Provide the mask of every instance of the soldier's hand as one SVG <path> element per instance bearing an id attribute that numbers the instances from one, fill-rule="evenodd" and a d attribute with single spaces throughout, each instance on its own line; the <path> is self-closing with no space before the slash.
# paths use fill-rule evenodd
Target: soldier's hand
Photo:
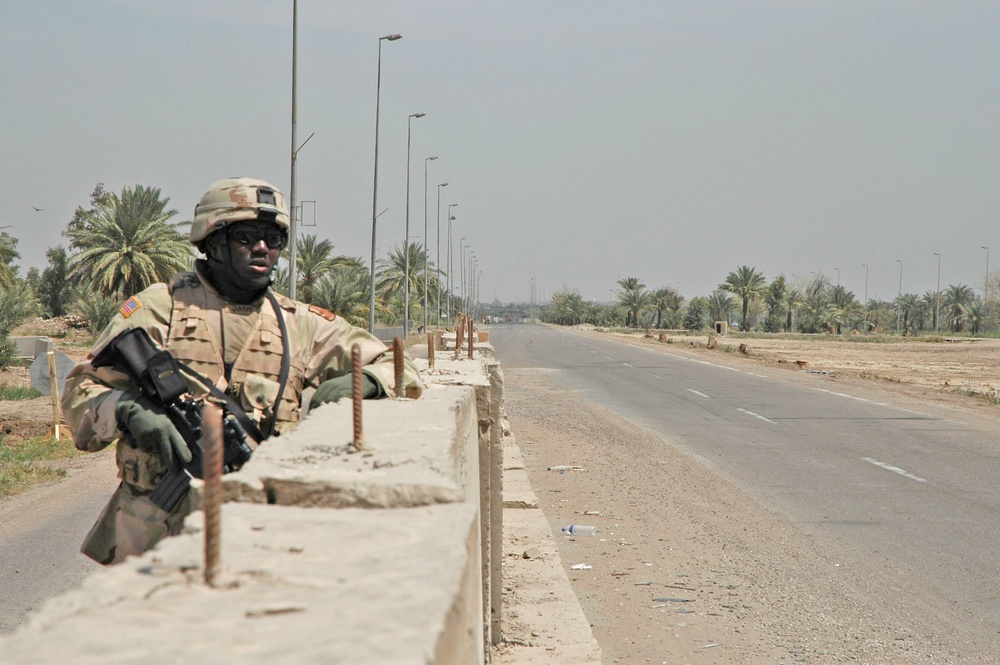
<path id="1" fill-rule="evenodd" d="M 323 382 L 316 390 L 310 401 L 310 409 L 326 403 L 337 402 L 342 398 L 350 398 L 352 394 L 352 375 L 346 374 Z M 381 391 L 376 381 L 366 374 L 362 373 L 362 392 L 363 398 L 378 397 Z"/>
<path id="2" fill-rule="evenodd" d="M 146 452 L 158 455 L 171 468 L 176 468 L 177 462 L 188 463 L 192 458 L 191 450 L 164 411 L 145 397 L 129 391 L 123 394 L 116 405 L 116 416 L 119 427 L 137 447 Z"/>

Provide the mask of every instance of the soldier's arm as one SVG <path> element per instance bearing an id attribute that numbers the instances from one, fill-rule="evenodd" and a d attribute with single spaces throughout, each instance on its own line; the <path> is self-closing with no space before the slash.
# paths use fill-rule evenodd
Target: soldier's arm
<path id="1" fill-rule="evenodd" d="M 354 344 L 360 344 L 362 370 L 378 384 L 381 394 L 387 396 L 397 396 L 392 352 L 385 344 L 362 328 L 355 327 L 342 318 L 314 307 L 309 312 L 311 323 L 315 324 L 311 345 L 312 351 L 308 369 L 316 384 L 333 377 L 341 376 L 351 371 L 351 350 Z M 408 354 L 404 354 L 404 366 L 402 395 L 411 398 L 418 398 L 422 393 L 423 385 L 418 370 Z"/>
<path id="2" fill-rule="evenodd" d="M 120 436 L 117 426 L 115 409 L 122 392 L 132 386 L 126 374 L 107 368 L 94 369 L 91 365 L 93 358 L 112 339 L 123 330 L 138 327 L 145 328 L 157 344 L 163 345 L 168 324 L 169 306 L 163 311 L 163 299 L 169 304 L 169 294 L 164 285 L 156 285 L 137 295 L 138 304 L 131 299 L 127 301 L 99 337 L 86 359 L 71 370 L 67 377 L 61 402 L 63 413 L 74 436 L 74 444 L 79 450 L 92 451 L 101 450 Z"/>

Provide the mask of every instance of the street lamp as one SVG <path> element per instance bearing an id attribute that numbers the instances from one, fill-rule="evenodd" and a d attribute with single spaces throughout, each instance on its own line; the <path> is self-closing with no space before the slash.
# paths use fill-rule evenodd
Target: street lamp
<path id="1" fill-rule="evenodd" d="M 939 307 L 941 295 L 940 288 L 941 260 L 941 256 L 939 252 L 934 252 L 934 255 L 938 257 L 937 290 L 935 296 L 935 332 L 938 332 L 939 324 Z"/>
<path id="2" fill-rule="evenodd" d="M 459 291 L 458 302 L 460 308 L 465 301 L 465 248 L 468 246 L 464 243 L 469 238 L 460 238 L 458 242 L 458 293 Z"/>
<path id="3" fill-rule="evenodd" d="M 449 216 L 448 220 L 447 241 L 448 246 L 447 257 L 447 272 L 448 282 L 447 295 L 448 301 L 446 312 L 446 316 L 448 320 L 452 320 L 451 309 L 453 294 L 453 269 L 452 265 L 453 261 L 452 256 L 453 243 L 452 236 L 452 226 L 453 216 Z"/>
<path id="4" fill-rule="evenodd" d="M 437 288 L 437 324 L 440 328 L 441 316 L 441 268 L 440 245 L 440 236 L 441 232 L 440 223 L 440 187 L 449 185 L 443 182 L 438 189 L 438 202 L 437 219 L 436 242 L 436 254 Z M 453 206 L 449 206 L 448 211 L 449 219 L 451 216 L 450 211 Z M 450 232 L 449 234 L 449 245 L 450 243 Z"/>
<path id="5" fill-rule="evenodd" d="M 868 264 L 862 264 L 865 269 L 865 278 L 864 301 L 863 306 L 866 310 L 867 304 L 867 296 L 868 284 L 869 268 Z"/>
<path id="6" fill-rule="evenodd" d="M 986 267 L 984 288 L 984 292 L 985 306 L 986 312 L 988 315 L 989 295 L 989 246 L 981 246 L 982 249 L 986 250 Z"/>
<path id="7" fill-rule="evenodd" d="M 840 285 L 840 269 L 836 267 L 834 268 L 837 272 L 837 287 L 841 286 Z"/>
<path id="8" fill-rule="evenodd" d="M 407 123 L 408 127 L 407 136 L 406 198 L 405 211 L 405 223 L 403 248 L 404 268 L 404 307 L 403 340 L 407 339 L 409 330 L 409 269 L 410 263 L 409 240 L 409 205 L 410 195 L 409 191 L 410 183 L 410 156 L 411 134 L 411 119 L 424 117 L 425 113 L 417 112 L 408 116 Z"/>
<path id="9" fill-rule="evenodd" d="M 901 311 L 901 288 L 902 272 L 903 264 L 901 260 L 897 259 L 896 261 L 900 264 L 899 277 L 899 283 L 897 299 L 897 333 L 900 329 Z"/>
<path id="10" fill-rule="evenodd" d="M 380 75 L 381 45 L 383 40 L 394 41 L 400 39 L 401 35 L 394 33 L 378 38 L 378 47 L 375 128 L 375 135 L 373 189 L 372 222 L 372 232 L 370 290 L 369 332 L 373 333 L 374 328 L 375 296 L 375 264 L 376 242 L 376 221 L 378 216 L 377 209 L 378 157 L 379 117 L 380 93 Z"/>
<path id="11" fill-rule="evenodd" d="M 436 155 L 424 159 L 424 248 L 425 256 L 424 276 L 423 327 L 426 332 L 428 323 L 427 309 L 428 305 L 428 297 L 427 293 L 428 289 L 428 261 L 429 255 L 427 235 L 427 161 L 439 159 Z"/>

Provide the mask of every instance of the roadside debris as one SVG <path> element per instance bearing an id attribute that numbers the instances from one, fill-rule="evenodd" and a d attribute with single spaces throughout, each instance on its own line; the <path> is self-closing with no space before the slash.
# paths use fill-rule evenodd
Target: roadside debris
<path id="1" fill-rule="evenodd" d="M 552 471 L 556 471 L 560 473 L 564 473 L 565 471 L 576 470 L 582 470 L 585 468 L 581 466 L 571 465 L 559 465 L 547 467 L 547 470 Z"/>
<path id="2" fill-rule="evenodd" d="M 576 564 L 570 566 L 570 570 L 589 570 L 593 567 L 584 563 Z"/>

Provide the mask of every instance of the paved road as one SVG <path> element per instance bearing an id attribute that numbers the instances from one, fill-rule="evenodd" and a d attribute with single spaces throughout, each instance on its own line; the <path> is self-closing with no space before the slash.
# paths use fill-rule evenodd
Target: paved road
<path id="1" fill-rule="evenodd" d="M 65 479 L 34 488 L 27 493 L 0 501 L 0 634 L 13 630 L 31 610 L 38 608 L 45 600 L 77 587 L 85 576 L 102 567 L 78 552 L 80 544 L 117 484 L 113 455 L 110 450 L 98 454 L 76 458 Z"/>
<path id="2" fill-rule="evenodd" d="M 796 380 L 733 369 L 696 359 L 542 326 L 492 326 L 491 339 L 505 367 L 535 367 L 557 369 L 559 382 L 580 391 L 581 395 L 641 426 L 700 459 L 750 493 L 762 504 L 830 547 L 877 558 L 922 580 L 988 633 L 1000 632 L 1000 579 L 996 557 L 1000 547 L 1000 456 L 1000 434 L 994 430 L 917 410 L 909 410 L 837 385 L 823 376 L 794 374 Z"/>

